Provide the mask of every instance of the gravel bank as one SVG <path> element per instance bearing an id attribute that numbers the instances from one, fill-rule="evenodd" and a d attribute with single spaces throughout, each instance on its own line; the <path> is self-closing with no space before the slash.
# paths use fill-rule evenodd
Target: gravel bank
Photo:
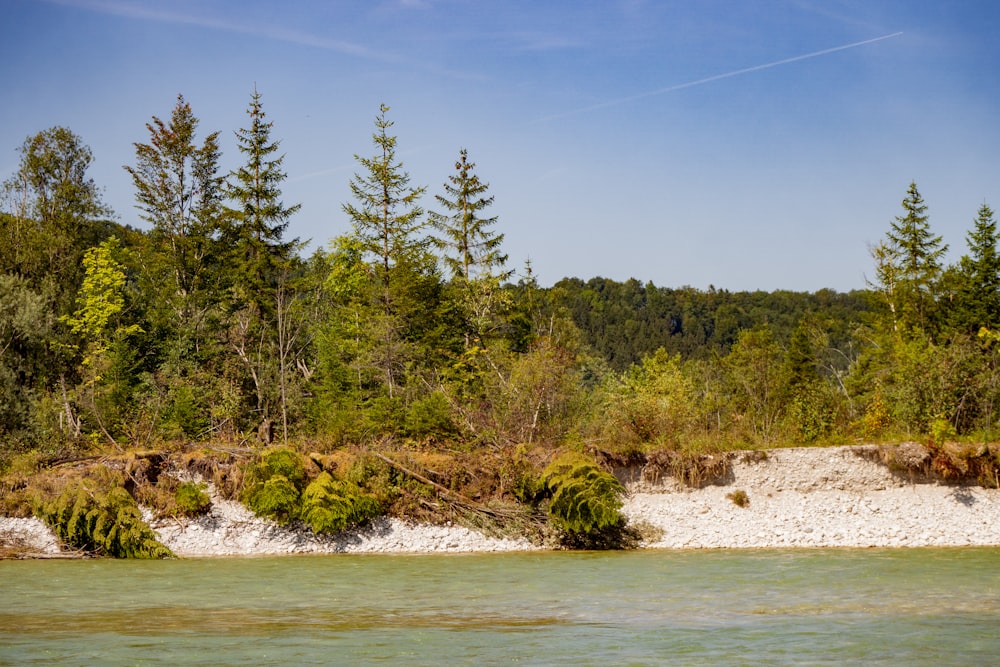
<path id="1" fill-rule="evenodd" d="M 521 551 L 534 548 L 527 540 L 494 539 L 458 526 L 414 525 L 398 519 L 382 519 L 362 529 L 352 530 L 334 536 L 319 536 L 306 529 L 297 530 L 280 526 L 257 516 L 241 504 L 215 497 L 209 514 L 195 519 L 183 520 L 168 519 L 157 520 L 147 517 L 160 540 L 179 556 L 217 556 L 313 553 L 427 553 Z"/>
<path id="2" fill-rule="evenodd" d="M 691 490 L 682 488 L 671 479 L 655 485 L 635 483 L 623 510 L 632 522 L 645 521 L 662 531 L 660 538 L 644 546 L 658 548 L 883 547 L 1000 545 L 1000 491 L 976 486 L 953 486 L 934 484 L 916 484 L 892 474 L 887 467 L 858 455 L 855 448 L 772 449 L 764 461 L 735 460 L 731 479 L 724 485 Z M 726 495 L 738 490 L 746 492 L 750 504 L 739 507 Z"/>
<path id="3" fill-rule="evenodd" d="M 643 522 L 654 527 L 660 536 L 643 546 L 657 548 L 889 547 L 1000 545 L 1000 490 L 912 482 L 893 475 L 885 466 L 857 454 L 858 448 L 774 449 L 761 461 L 737 459 L 725 484 L 697 489 L 684 488 L 670 477 L 653 484 L 637 480 L 627 483 L 630 493 L 623 510 L 631 523 Z M 535 549 L 527 540 L 497 540 L 458 526 L 415 525 L 396 519 L 383 519 L 366 528 L 332 536 L 319 537 L 308 531 L 283 528 L 257 517 L 241 505 L 215 497 L 210 513 L 193 520 L 150 520 L 160 539 L 179 556 L 243 556 L 306 553 L 418 553 L 517 551 Z M 58 554 L 58 544 L 51 532 L 37 519 L 0 519 L 0 545 L 40 554 Z M 726 494 L 744 490 L 750 504 L 739 508 Z"/>

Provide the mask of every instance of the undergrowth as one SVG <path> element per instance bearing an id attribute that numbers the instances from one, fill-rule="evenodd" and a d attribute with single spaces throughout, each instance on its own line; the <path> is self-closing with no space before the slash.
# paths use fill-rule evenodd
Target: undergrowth
<path id="1" fill-rule="evenodd" d="M 112 474 L 104 473 L 94 478 L 86 477 L 73 480 L 66 484 L 58 494 L 46 497 L 40 495 L 36 500 L 34 513 L 49 525 L 66 546 L 89 553 L 117 558 L 165 558 L 173 556 L 172 552 L 156 539 L 155 535 L 143 519 L 136 501 Z"/>

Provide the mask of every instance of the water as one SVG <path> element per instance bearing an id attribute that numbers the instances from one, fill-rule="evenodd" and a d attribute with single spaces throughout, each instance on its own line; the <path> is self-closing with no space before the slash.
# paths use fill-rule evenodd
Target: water
<path id="1" fill-rule="evenodd" d="M 0 665 L 334 665 L 395 664 L 418 665 L 574 664 L 579 665 L 717 664 L 740 665 L 962 665 L 995 664 L 1000 653 L 1000 549 L 915 549 L 911 550 L 840 550 L 578 553 L 404 556 L 337 556 L 161 561 L 2 561 L 0 569 Z"/>

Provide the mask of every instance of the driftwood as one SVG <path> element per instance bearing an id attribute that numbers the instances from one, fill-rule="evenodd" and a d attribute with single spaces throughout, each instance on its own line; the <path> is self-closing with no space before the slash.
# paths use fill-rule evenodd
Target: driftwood
<path id="1" fill-rule="evenodd" d="M 442 485 L 437 483 L 425 476 L 412 470 L 393 460 L 377 452 L 372 452 L 375 456 L 392 467 L 417 480 L 434 488 L 452 504 L 464 510 L 485 516 L 496 521 L 523 516 L 524 512 L 520 510 L 488 507 Z"/>

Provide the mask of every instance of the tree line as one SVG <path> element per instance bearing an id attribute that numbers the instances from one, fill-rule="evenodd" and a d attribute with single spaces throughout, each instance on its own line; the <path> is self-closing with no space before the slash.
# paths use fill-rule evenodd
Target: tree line
<path id="1" fill-rule="evenodd" d="M 947 247 L 931 230 L 927 206 L 912 182 L 882 241 L 871 248 L 873 274 L 867 289 L 847 293 L 753 292 L 664 288 L 638 282 L 567 278 L 546 289 L 539 286 L 529 262 L 518 274 L 510 269 L 488 185 L 464 148 L 433 198 L 403 168 L 387 105 L 375 115 L 370 155 L 360 155 L 342 211 L 352 229 L 308 256 L 287 227 L 301 206 L 282 199 L 283 155 L 259 93 L 252 91 L 245 127 L 234 132 L 243 165 L 227 174 L 221 171 L 220 132 L 199 136 L 199 121 L 182 95 L 166 118 L 152 117 L 127 169 L 145 230 L 118 224 L 87 171 L 93 156 L 81 138 L 63 126 L 47 129 L 25 139 L 17 171 L 4 182 L 0 234 L 0 452 L 4 458 L 30 450 L 54 453 L 210 441 L 308 441 L 315 449 L 388 441 L 470 450 L 527 444 L 587 446 L 606 451 L 636 447 L 690 448 L 920 436 L 989 438 L 996 411 L 1000 268 L 994 212 L 983 203 L 968 232 L 967 251 L 954 266 L 942 263 Z"/>

